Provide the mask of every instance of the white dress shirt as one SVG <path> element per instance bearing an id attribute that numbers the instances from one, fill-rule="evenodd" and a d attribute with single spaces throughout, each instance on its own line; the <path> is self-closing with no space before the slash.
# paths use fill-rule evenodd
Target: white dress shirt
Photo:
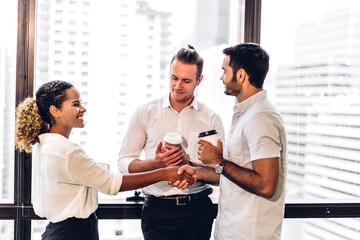
<path id="1" fill-rule="evenodd" d="M 243 189 L 221 174 L 220 180 L 219 207 L 218 215 L 216 221 L 215 239 L 230 240 L 271 240 L 280 239 L 281 229 L 284 212 L 285 182 L 286 180 L 286 135 L 282 118 L 275 108 L 266 97 L 266 91 L 261 91 L 235 106 L 231 128 L 225 145 L 224 158 L 244 168 L 252 169 L 252 161 L 260 159 L 280 157 L 280 172 L 277 190 L 272 198 L 267 199 L 249 192 Z"/>
<path id="2" fill-rule="evenodd" d="M 34 149 L 32 167 L 32 198 L 34 210 L 38 216 L 47 218 L 50 221 L 55 223 L 73 217 L 82 218 L 86 218 L 97 209 L 98 204 L 97 191 L 114 195 L 118 193 L 122 183 L 122 175 L 118 173 L 111 173 L 108 168 L 99 163 L 93 161 L 83 150 L 80 145 L 71 142 L 65 137 L 59 134 L 51 133 L 47 133 L 39 136 L 40 142 Z"/>
<path id="3" fill-rule="evenodd" d="M 202 103 L 198 102 L 195 98 L 191 104 L 185 108 L 179 113 L 170 106 L 169 95 L 153 101 L 147 104 L 140 106 L 135 112 L 129 124 L 119 155 L 118 168 L 123 173 L 129 173 L 128 168 L 131 161 L 140 158 L 140 154 L 144 149 L 146 159 L 154 159 L 157 146 L 162 140 L 167 132 L 177 132 L 181 134 L 183 138 L 183 147 L 185 151 L 190 157 L 191 161 L 196 164 L 203 165 L 197 156 L 198 146 L 198 136 L 200 132 L 207 131 L 214 129 L 218 132 L 219 139 L 224 140 L 224 132 L 222 123 L 219 115 L 215 113 Z M 144 193 L 156 196 L 166 196 L 178 194 L 191 194 L 199 192 L 211 187 L 199 181 L 193 186 L 184 190 L 179 189 L 170 185 L 165 181 L 163 181 L 143 188 Z"/>

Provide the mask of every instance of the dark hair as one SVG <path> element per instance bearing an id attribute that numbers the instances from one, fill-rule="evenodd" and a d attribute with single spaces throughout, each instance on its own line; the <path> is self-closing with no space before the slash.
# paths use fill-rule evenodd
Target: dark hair
<path id="1" fill-rule="evenodd" d="M 189 45 L 188 44 L 188 48 L 181 48 L 173 57 L 170 64 L 171 67 L 171 65 L 175 59 L 182 62 L 182 63 L 189 64 L 196 64 L 197 66 L 197 78 L 198 80 L 201 74 L 202 74 L 203 64 L 203 60 L 193 46 Z"/>
<path id="2" fill-rule="evenodd" d="M 39 141 L 39 135 L 48 131 L 51 124 L 51 115 L 49 111 L 50 106 L 53 105 L 58 108 L 61 108 L 62 104 L 67 98 L 67 97 L 64 91 L 74 86 L 70 83 L 58 80 L 43 84 L 36 93 L 36 100 L 31 97 L 25 99 L 18 105 L 16 110 L 15 133 L 15 145 L 16 149 L 30 153 L 32 150 L 32 146 Z"/>
<path id="3" fill-rule="evenodd" d="M 253 43 L 243 43 L 224 49 L 223 52 L 224 54 L 230 56 L 230 60 L 229 64 L 232 69 L 235 76 L 239 69 L 244 69 L 249 76 L 249 80 L 250 84 L 257 88 L 262 88 L 265 78 L 269 69 L 269 56 L 265 50 L 261 48 L 259 44 Z"/>
<path id="4" fill-rule="evenodd" d="M 39 111 L 39 113 L 45 123 L 51 124 L 50 119 L 51 114 L 49 112 L 49 108 L 52 104 L 53 105 L 57 108 L 61 108 L 62 104 L 67 98 L 67 97 L 64 91 L 74 86 L 71 83 L 63 81 L 57 80 L 43 84 L 37 91 L 36 94 L 36 101 Z"/>

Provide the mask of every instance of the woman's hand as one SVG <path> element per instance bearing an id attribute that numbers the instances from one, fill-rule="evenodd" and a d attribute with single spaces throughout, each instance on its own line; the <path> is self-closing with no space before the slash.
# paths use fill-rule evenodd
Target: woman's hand
<path id="1" fill-rule="evenodd" d="M 196 173 L 196 169 L 195 168 L 188 165 L 184 165 L 180 167 L 177 170 L 178 179 L 173 180 L 169 180 L 168 183 L 169 184 L 180 189 L 184 189 L 193 185 L 194 185 L 197 179 Z"/>

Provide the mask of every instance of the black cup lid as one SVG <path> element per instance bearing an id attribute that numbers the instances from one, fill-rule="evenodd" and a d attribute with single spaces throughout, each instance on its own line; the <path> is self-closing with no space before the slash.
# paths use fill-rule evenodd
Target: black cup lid
<path id="1" fill-rule="evenodd" d="M 199 136 L 197 137 L 202 138 L 203 137 L 212 135 L 217 134 L 217 131 L 215 130 L 209 130 L 211 131 L 207 131 L 199 133 Z"/>

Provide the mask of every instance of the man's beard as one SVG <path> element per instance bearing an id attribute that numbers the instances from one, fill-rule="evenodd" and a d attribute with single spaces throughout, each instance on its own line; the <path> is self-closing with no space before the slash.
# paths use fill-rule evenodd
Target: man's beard
<path id="1" fill-rule="evenodd" d="M 225 89 L 224 93 L 227 95 L 237 96 L 241 93 L 241 89 L 242 89 L 241 85 L 237 84 L 236 75 L 234 74 L 230 82 L 225 84 Z"/>

